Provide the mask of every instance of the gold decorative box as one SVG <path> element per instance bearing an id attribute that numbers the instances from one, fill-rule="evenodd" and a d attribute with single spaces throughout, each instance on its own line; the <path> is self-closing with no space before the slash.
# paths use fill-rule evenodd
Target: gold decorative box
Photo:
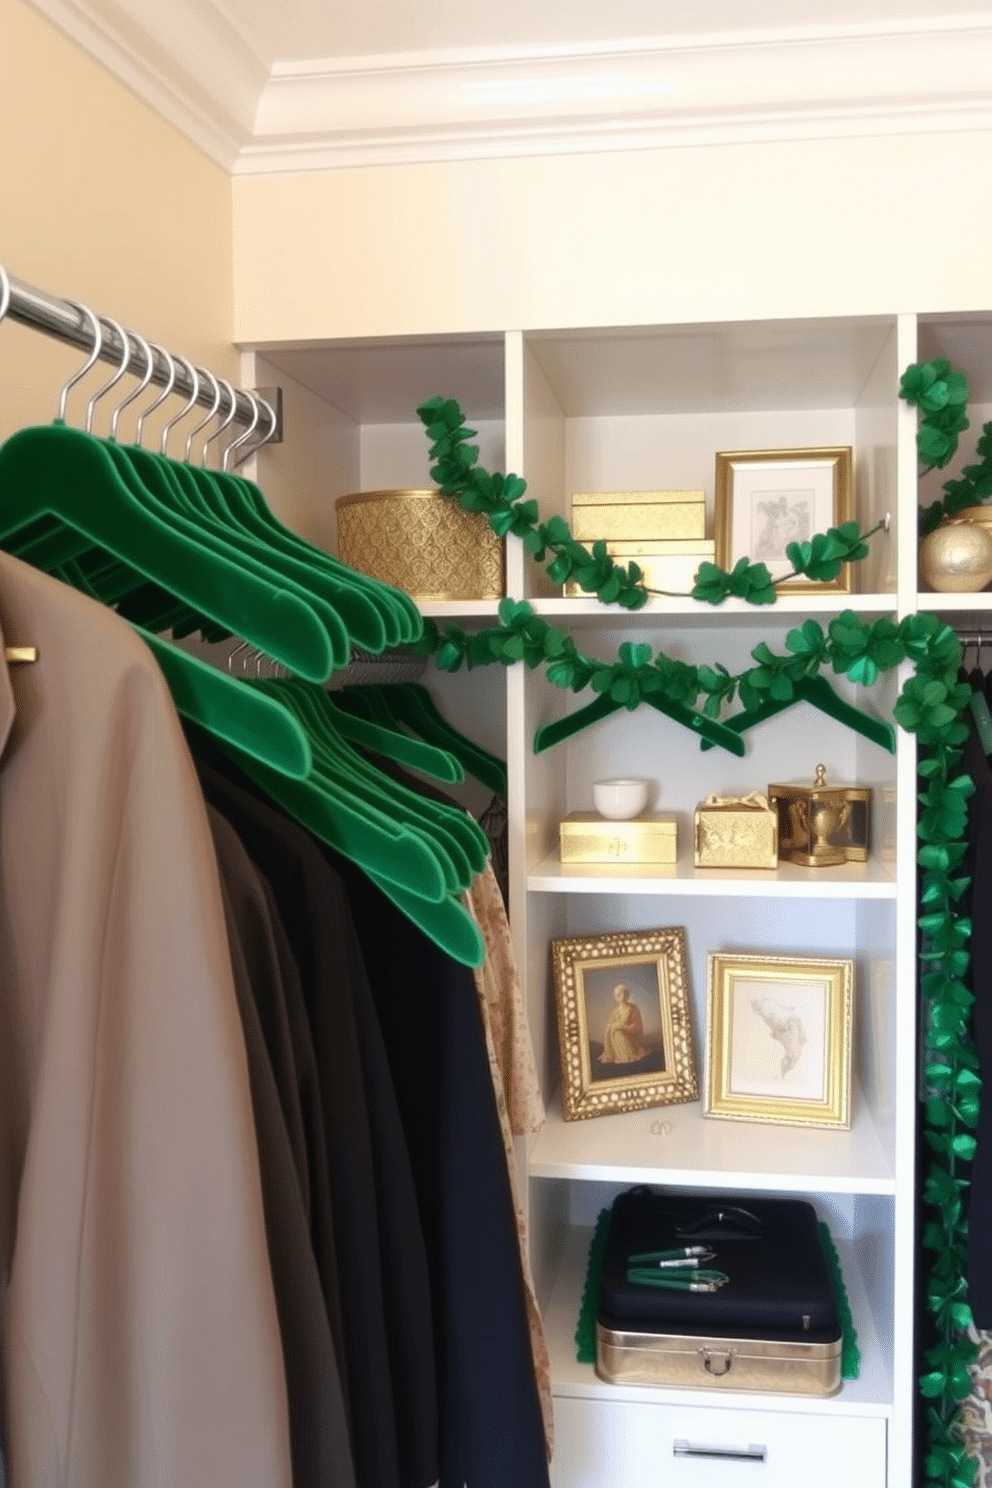
<path id="1" fill-rule="evenodd" d="M 712 794 L 696 808 L 694 820 L 694 866 L 704 868 L 742 868 L 773 869 L 777 867 L 779 838 L 778 817 L 765 795 L 753 792 L 743 797 L 723 797 Z"/>
<path id="2" fill-rule="evenodd" d="M 609 820 L 594 812 L 573 812 L 559 824 L 561 862 L 574 863 L 630 864 L 675 864 L 677 853 L 676 818 L 672 815 L 646 813 L 634 819 L 624 820 Z"/>
<path id="3" fill-rule="evenodd" d="M 715 546 L 713 539 L 694 540 L 661 542 L 651 541 L 624 542 L 608 540 L 606 544 L 608 554 L 624 565 L 634 560 L 642 570 L 644 585 L 649 588 L 678 593 L 690 593 L 699 567 L 705 561 L 714 562 Z M 566 598 L 585 593 L 574 580 L 568 580 L 563 588 Z"/>
<path id="4" fill-rule="evenodd" d="M 781 859 L 807 867 L 832 866 L 849 862 L 864 862 L 868 858 L 871 790 L 865 787 L 827 784 L 825 766 L 817 765 L 813 784 L 769 784 L 768 799 L 777 811 L 779 831 L 779 855 Z"/>
<path id="5" fill-rule="evenodd" d="M 626 541 L 702 539 L 705 535 L 705 508 L 703 491 L 685 491 L 660 491 L 579 492 L 572 495 L 572 525 L 574 538 L 584 542 L 602 540 Z"/>
<path id="6" fill-rule="evenodd" d="M 496 538 L 483 514 L 465 512 L 456 501 L 443 499 L 436 490 L 395 489 L 348 494 L 336 500 L 338 557 L 366 575 L 406 590 L 416 601 L 474 600 L 502 598 L 505 588 L 503 543 Z"/>

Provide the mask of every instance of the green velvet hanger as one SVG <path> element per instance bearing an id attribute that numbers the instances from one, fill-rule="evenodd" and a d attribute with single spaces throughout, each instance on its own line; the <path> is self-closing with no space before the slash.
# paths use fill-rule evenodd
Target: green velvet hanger
<path id="1" fill-rule="evenodd" d="M 241 748 L 265 765 L 297 779 L 308 777 L 312 767 L 312 756 L 306 734 L 292 714 L 276 700 L 263 696 L 234 678 L 138 626 L 132 627 L 153 653 L 169 686 L 177 711 L 213 735 Z M 98 599 L 85 574 L 72 561 L 52 574 L 91 598 Z"/>
<path id="2" fill-rule="evenodd" d="M 892 754 L 896 752 L 895 730 L 888 722 L 871 716 L 844 700 L 824 677 L 801 678 L 793 682 L 794 698 L 783 701 L 768 699 L 757 709 L 741 712 L 724 721 L 725 727 L 739 734 L 791 707 L 797 701 L 805 701 Z M 712 746 L 704 739 L 700 747 L 705 750 Z"/>
<path id="3" fill-rule="evenodd" d="M 345 665 L 353 644 L 376 654 L 387 644 L 387 632 L 379 609 L 360 586 L 329 576 L 318 563 L 306 564 L 287 556 L 244 525 L 234 513 L 233 504 L 224 502 L 219 491 L 220 483 L 231 479 L 221 473 L 171 460 L 135 446 L 109 446 L 117 462 L 127 459 L 144 485 L 205 539 L 211 536 L 224 545 L 234 544 L 255 572 L 268 573 L 291 592 L 296 592 L 313 603 L 327 624 L 328 611 L 333 615 L 332 625 L 341 629 L 342 643 L 336 654 L 340 665 Z"/>
<path id="4" fill-rule="evenodd" d="M 255 540 L 246 537 L 233 523 L 224 528 L 196 501 L 198 479 L 192 468 L 137 448 L 100 441 L 124 481 L 136 482 L 151 510 L 181 534 L 207 551 L 237 563 L 241 571 L 277 586 L 310 606 L 327 630 L 335 666 L 345 665 L 351 650 L 351 639 L 342 607 L 330 605 L 313 585 L 304 585 L 273 561 L 273 555 Z M 350 615 L 372 647 L 384 644 L 384 631 L 373 608 L 363 599 Z"/>
<path id="5" fill-rule="evenodd" d="M 294 711 L 307 732 L 314 755 L 314 778 L 346 783 L 352 799 L 374 813 L 384 810 L 390 819 L 417 833 L 438 854 L 450 893 L 465 890 L 485 864 L 489 846 L 480 828 L 465 812 L 444 803 L 426 799 L 384 775 L 346 744 L 336 729 L 336 713 L 322 689 L 296 679 L 274 680 L 266 679 L 251 684 L 284 701 Z"/>
<path id="6" fill-rule="evenodd" d="M 319 790 L 305 782 L 295 782 L 265 767 L 238 748 L 225 744 L 224 749 L 265 792 L 313 835 L 356 863 L 393 903 L 433 942 L 459 963 L 473 968 L 481 965 L 485 958 L 485 944 L 475 920 L 457 899 L 443 892 L 428 898 L 426 890 L 436 888 L 436 880 L 432 877 L 436 864 L 423 876 L 416 879 L 416 890 L 396 882 L 396 874 L 385 875 L 369 866 L 364 852 L 365 835 L 360 824 L 345 821 L 346 812 L 327 800 Z M 348 850 L 348 843 L 357 845 L 361 856 Z"/>
<path id="7" fill-rule="evenodd" d="M 458 900 L 450 897 L 438 905 L 429 904 L 394 886 L 380 880 L 373 874 L 367 874 L 386 896 L 436 944 L 454 960 L 473 969 L 482 965 L 486 956 L 486 946 L 478 926 L 470 914 Z"/>
<path id="8" fill-rule="evenodd" d="M 438 711 L 428 690 L 418 683 L 393 683 L 343 688 L 341 696 L 346 699 L 352 693 L 368 693 L 374 700 L 374 704 L 385 708 L 396 726 L 404 724 L 427 741 L 455 756 L 467 772 L 497 794 L 505 797 L 507 793 L 506 766 L 499 758 L 462 734 Z"/>
<path id="9" fill-rule="evenodd" d="M 374 751 L 405 766 L 445 783 L 462 783 L 465 778 L 465 772 L 461 764 L 451 753 L 374 722 L 358 717 L 329 693 L 329 700 L 336 713 L 335 726 L 344 739 Z"/>
<path id="10" fill-rule="evenodd" d="M 372 788 L 379 793 L 390 788 L 401 802 L 422 817 L 429 831 L 435 831 L 439 827 L 449 836 L 454 837 L 467 861 L 468 875 L 459 881 L 458 888 L 467 889 L 474 876 L 484 868 L 489 854 L 489 843 L 481 827 L 469 814 L 454 803 L 432 799 L 410 789 L 401 782 L 384 775 L 370 762 L 359 756 Z M 342 713 L 325 689 L 298 679 L 274 683 L 276 688 L 287 688 L 307 699 L 319 724 L 329 731 L 329 736 L 338 744 L 344 736 L 340 728 Z M 430 750 L 431 756 L 438 754 L 457 770 L 458 762 L 407 736 L 390 732 L 385 742 L 397 741 L 399 747 L 414 746 L 421 751 Z"/>
<path id="11" fill-rule="evenodd" d="M 307 780 L 294 780 L 260 763 L 242 750 L 224 742 L 223 746 L 241 767 L 272 798 L 315 835 L 381 882 L 415 895 L 426 903 L 441 905 L 449 891 L 439 859 L 416 834 L 402 828 L 384 814 L 371 811 L 362 803 L 357 802 L 346 787 L 326 778 L 316 762 Z"/>
<path id="12" fill-rule="evenodd" d="M 219 739 L 225 740 L 268 767 L 294 779 L 306 779 L 312 768 L 312 755 L 306 735 L 293 716 L 275 700 L 259 694 L 236 679 L 139 627 L 134 628 L 154 654 L 166 680 L 178 711 Z"/>
<path id="13" fill-rule="evenodd" d="M 409 596 L 344 564 L 330 554 L 299 537 L 275 518 L 258 487 L 241 477 L 221 471 L 207 471 L 213 481 L 212 501 L 215 511 L 226 513 L 267 547 L 293 566 L 291 571 L 310 575 L 312 581 L 323 581 L 331 594 L 342 592 L 363 597 L 375 609 L 384 633 L 383 644 L 372 647 L 349 624 L 354 644 L 373 652 L 419 639 L 423 626 L 419 611 Z"/>
<path id="14" fill-rule="evenodd" d="M 0 445 L 0 543 L 18 554 L 18 532 L 46 514 L 61 524 L 48 538 L 47 568 L 81 555 L 94 545 L 102 548 L 216 624 L 245 639 L 299 674 L 323 681 L 335 666 L 328 632 L 310 604 L 251 573 L 228 558 L 184 537 L 147 507 L 121 475 L 103 444 L 89 435 L 62 426 L 22 429 Z"/>
<path id="15" fill-rule="evenodd" d="M 701 736 L 704 748 L 719 746 L 741 758 L 745 753 L 745 745 L 736 733 L 725 724 L 708 718 L 682 704 L 650 694 L 643 697 L 642 701 Z M 591 703 L 580 709 L 540 727 L 535 733 L 533 748 L 535 754 L 542 752 L 598 721 L 618 711 L 625 706 L 602 694 Z"/>

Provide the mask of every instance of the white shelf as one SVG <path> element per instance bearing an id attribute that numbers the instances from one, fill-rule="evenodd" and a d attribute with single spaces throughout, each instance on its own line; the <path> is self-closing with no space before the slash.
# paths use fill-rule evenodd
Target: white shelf
<path id="1" fill-rule="evenodd" d="M 986 614 L 992 610 L 992 592 L 981 591 L 969 593 L 936 593 L 920 592 L 917 597 L 918 610 L 928 612 L 951 615 L 958 618 L 970 612 Z"/>
<path id="2" fill-rule="evenodd" d="M 741 616 L 748 616 L 755 624 L 774 625 L 778 616 L 791 625 L 799 622 L 797 617 L 818 616 L 831 617 L 848 609 L 865 613 L 895 613 L 897 602 L 895 594 L 807 595 L 783 595 L 774 606 L 755 606 L 731 597 L 718 607 L 690 599 L 652 599 L 638 611 L 627 611 L 616 605 L 602 605 L 594 596 L 546 598 L 532 597 L 527 599 L 535 613 L 549 620 L 571 620 L 581 629 L 595 623 L 630 627 L 660 618 L 674 622 L 716 624 L 729 623 L 738 624 Z M 425 601 L 417 603 L 421 614 L 440 621 L 464 618 L 497 619 L 499 599 L 453 601 Z M 949 596 L 968 601 L 986 600 L 985 608 L 992 608 L 992 595 Z M 948 596 L 921 596 L 922 600 L 947 600 Z"/>
<path id="3" fill-rule="evenodd" d="M 542 859 L 527 875 L 527 891 L 560 894 L 588 894 L 692 896 L 780 897 L 838 899 L 896 899 L 897 886 L 892 876 L 892 866 L 874 857 L 864 864 L 852 863 L 829 869 L 812 869 L 781 862 L 776 869 L 695 869 L 690 850 L 683 846 L 676 865 L 634 865 L 562 864 L 555 852 Z"/>
<path id="4" fill-rule="evenodd" d="M 440 621 L 456 621 L 460 619 L 472 619 L 476 618 L 494 620 L 498 618 L 498 600 L 466 601 L 430 601 L 418 602 L 418 608 L 422 616 Z"/>
<path id="5" fill-rule="evenodd" d="M 802 1413 L 889 1415 L 893 1396 L 892 1370 L 877 1339 L 864 1284 L 850 1243 L 834 1233 L 862 1357 L 858 1380 L 844 1381 L 839 1393 L 827 1398 L 713 1390 L 676 1390 L 659 1387 L 610 1384 L 599 1379 L 591 1365 L 577 1363 L 574 1337 L 583 1290 L 588 1252 L 593 1232 L 590 1228 L 576 1228 L 568 1232 L 557 1279 L 544 1320 L 551 1365 L 552 1391 L 557 1396 L 682 1405 L 723 1404 L 756 1410 L 766 1409 Z"/>
<path id="6" fill-rule="evenodd" d="M 627 1185 L 647 1183 L 720 1189 L 890 1195 L 896 1190 L 893 1169 L 858 1084 L 852 1085 L 853 1124 L 849 1131 L 735 1121 L 704 1116 L 701 1101 L 565 1122 L 557 1095 L 528 1156 L 528 1172 L 534 1178 L 600 1181 Z"/>
<path id="7" fill-rule="evenodd" d="M 813 616 L 829 618 L 849 609 L 857 613 L 895 613 L 897 606 L 896 594 L 789 594 L 781 595 L 774 606 L 755 606 L 733 596 L 717 606 L 687 598 L 651 598 L 640 610 L 628 611 L 614 605 L 605 607 L 593 595 L 547 598 L 527 598 L 535 613 L 550 620 L 571 619 L 579 628 L 594 623 L 620 624 L 629 627 L 659 618 L 691 624 L 739 624 L 740 616 L 747 616 L 757 626 L 774 626 L 778 617 L 793 624 L 801 623 L 802 618 Z"/>

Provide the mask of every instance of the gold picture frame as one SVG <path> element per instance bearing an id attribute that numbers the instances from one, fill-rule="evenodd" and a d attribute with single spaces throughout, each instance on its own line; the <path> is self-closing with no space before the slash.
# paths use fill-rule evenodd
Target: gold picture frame
<path id="1" fill-rule="evenodd" d="M 853 982 L 853 960 L 710 952 L 708 959 L 708 987 L 705 1115 L 739 1120 L 835 1128 L 850 1128 Z"/>
<path id="2" fill-rule="evenodd" d="M 564 1120 L 573 1120 L 698 1099 L 698 1089 L 691 1028 L 685 932 L 680 928 L 663 928 L 551 941 L 560 1047 Z"/>
<path id="3" fill-rule="evenodd" d="M 853 456 L 851 447 L 829 447 L 721 452 L 716 457 L 714 535 L 716 564 L 729 572 L 744 555 L 756 563 L 764 561 L 774 581 L 793 570 L 784 550 L 791 541 L 807 541 L 814 535 L 850 520 L 853 512 Z M 829 581 L 798 576 L 778 585 L 780 592 L 849 593 L 851 589 L 851 564 L 844 564 L 836 578 Z"/>

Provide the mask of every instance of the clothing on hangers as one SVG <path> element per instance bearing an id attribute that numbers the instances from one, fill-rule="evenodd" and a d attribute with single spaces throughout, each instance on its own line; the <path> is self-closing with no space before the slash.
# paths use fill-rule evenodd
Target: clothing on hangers
<path id="1" fill-rule="evenodd" d="M 345 894 L 318 847 L 301 828 L 259 797 L 258 788 L 227 760 L 209 766 L 200 759 L 196 765 L 206 798 L 233 826 L 254 863 L 268 879 L 299 970 L 316 1052 L 324 1114 L 341 1297 L 356 1474 L 361 1488 L 431 1485 L 437 1478 L 437 1422 L 433 1331 L 430 1320 L 430 1286 L 420 1233 L 421 1222 L 409 1175 L 404 1179 L 405 1142 L 389 1084 L 384 1084 L 385 1060 L 376 1045 L 382 1038 L 368 1006 L 359 1019 L 355 1008 L 370 996 Z M 200 754 L 210 743 L 190 731 L 194 749 Z M 371 1123 L 368 1084 L 374 1084 L 376 1116 Z"/>
<path id="2" fill-rule="evenodd" d="M 148 651 L 117 615 L 0 551 L 0 627 L 8 638 L 32 637 L 41 659 L 12 673 L 0 667 L 1 793 L 0 953 L 5 969 L 0 1013 L 0 1269 L 6 1280 L 2 1344 L 6 1446 L 12 1486 L 63 1482 L 76 1488 L 149 1482 L 196 1488 L 206 1483 L 289 1488 L 292 1481 L 285 1374 L 267 1244 L 243 1034 L 233 984 L 219 881 L 204 805 L 167 688 Z"/>
<path id="3" fill-rule="evenodd" d="M 272 919 L 262 883 L 237 835 L 220 812 L 208 807 L 208 818 L 218 861 L 236 993 L 244 1031 L 259 1160 L 268 1247 L 286 1371 L 294 1488 L 357 1488 L 340 1366 L 344 1338 L 332 1334 L 331 1315 L 340 1323 L 339 1285 L 332 1235 L 326 1237 L 322 1253 L 331 1255 L 334 1273 L 322 1276 L 310 1232 L 328 1176 L 315 1165 L 314 1155 L 323 1132 L 307 1130 L 299 1091 L 307 1085 L 315 1061 L 305 1017 L 290 1022 L 293 993 L 301 996 L 295 964 L 276 942 L 282 928 Z M 332 1307 L 325 1299 L 332 1288 Z"/>

